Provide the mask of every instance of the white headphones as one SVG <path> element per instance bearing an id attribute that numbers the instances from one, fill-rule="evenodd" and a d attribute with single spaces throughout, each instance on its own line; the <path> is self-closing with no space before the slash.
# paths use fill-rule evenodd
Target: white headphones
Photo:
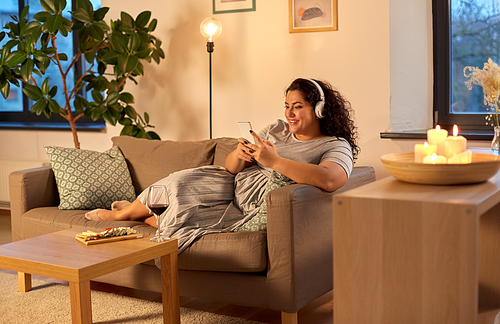
<path id="1" fill-rule="evenodd" d="M 324 118 L 325 117 L 324 108 L 325 102 L 325 98 L 324 93 L 321 87 L 317 82 L 312 79 L 307 79 L 316 86 L 318 90 L 320 95 L 320 99 L 317 103 L 315 107 L 315 114 L 318 119 Z"/>

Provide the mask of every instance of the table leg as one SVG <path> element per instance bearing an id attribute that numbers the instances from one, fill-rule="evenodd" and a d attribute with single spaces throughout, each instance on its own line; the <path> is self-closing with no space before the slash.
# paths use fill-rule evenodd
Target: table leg
<path id="1" fill-rule="evenodd" d="M 19 292 L 27 292 L 31 290 L 32 288 L 31 274 L 26 273 L 22 272 L 18 272 L 18 280 Z"/>
<path id="2" fill-rule="evenodd" d="M 162 292 L 163 312 L 164 324 L 180 324 L 180 303 L 179 296 L 178 273 L 178 266 L 177 251 L 161 257 L 161 272 Z"/>
<path id="3" fill-rule="evenodd" d="M 90 281 L 86 281 L 81 283 L 73 282 L 69 282 L 70 290 L 71 311 L 72 321 L 73 324 L 92 324 L 91 292 L 90 287 Z"/>

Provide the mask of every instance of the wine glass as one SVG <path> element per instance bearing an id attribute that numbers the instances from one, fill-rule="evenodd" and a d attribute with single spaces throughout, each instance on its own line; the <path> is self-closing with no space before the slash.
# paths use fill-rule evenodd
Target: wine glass
<path id="1" fill-rule="evenodd" d="M 165 185 L 153 185 L 149 187 L 147 199 L 147 206 L 156 218 L 158 229 L 155 236 L 149 240 L 156 242 L 161 242 L 169 239 L 162 237 L 160 225 L 161 227 L 160 215 L 166 210 L 169 205 L 168 193 Z"/>

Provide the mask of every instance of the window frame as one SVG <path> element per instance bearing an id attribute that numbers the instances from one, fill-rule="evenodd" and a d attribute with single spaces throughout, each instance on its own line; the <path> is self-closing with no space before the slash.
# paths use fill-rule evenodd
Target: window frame
<path id="1" fill-rule="evenodd" d="M 31 106 L 30 105 L 29 99 L 21 90 L 23 110 L 22 112 L 0 112 L 0 129 L 47 130 L 71 130 L 69 122 L 58 114 L 52 113 L 50 119 L 43 114 L 38 116 L 30 111 Z M 81 117 L 76 123 L 77 130 L 100 131 L 104 130 L 107 127 L 103 117 L 95 121 L 87 117 Z M 76 32 L 72 32 L 73 46 L 73 52 L 75 53 L 78 49 L 78 36 Z M 28 0 L 18 0 L 18 9 L 17 18 L 23 9 L 27 6 Z M 84 62 L 80 61 L 80 64 L 75 65 L 75 79 L 82 75 L 82 65 Z M 72 8 L 76 8 L 76 0 L 71 0 Z M 23 84 L 21 83 L 20 89 L 22 90 Z M 2 96 L 0 100 L 4 100 Z"/>
<path id="2" fill-rule="evenodd" d="M 493 128 L 485 124 L 485 114 L 467 114 L 465 113 L 455 114 L 451 112 L 451 74 L 450 70 L 451 58 L 451 0 L 432 0 L 432 7 L 433 37 L 433 70 L 434 74 L 433 95 L 433 126 L 438 124 L 445 129 L 451 130 L 454 124 L 458 125 L 461 130 L 466 130 L 470 132 L 493 134 Z"/>

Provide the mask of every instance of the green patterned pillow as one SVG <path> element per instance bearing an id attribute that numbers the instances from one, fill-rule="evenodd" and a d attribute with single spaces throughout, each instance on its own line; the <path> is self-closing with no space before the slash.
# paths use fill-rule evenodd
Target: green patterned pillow
<path id="1" fill-rule="evenodd" d="M 267 231 L 267 203 L 266 199 L 267 195 L 270 191 L 290 184 L 294 184 L 295 182 L 287 177 L 275 171 L 273 171 L 269 179 L 264 192 L 264 200 L 257 214 L 249 220 L 234 230 L 236 232 Z"/>
<path id="2" fill-rule="evenodd" d="M 109 209 L 113 201 L 122 200 L 133 201 L 136 197 L 130 174 L 125 159 L 117 145 L 102 153 L 94 151 L 71 148 L 66 148 L 54 146 L 44 146 L 45 149 L 50 159 L 59 193 L 60 200 L 59 209 L 89 209 L 104 208 Z"/>

